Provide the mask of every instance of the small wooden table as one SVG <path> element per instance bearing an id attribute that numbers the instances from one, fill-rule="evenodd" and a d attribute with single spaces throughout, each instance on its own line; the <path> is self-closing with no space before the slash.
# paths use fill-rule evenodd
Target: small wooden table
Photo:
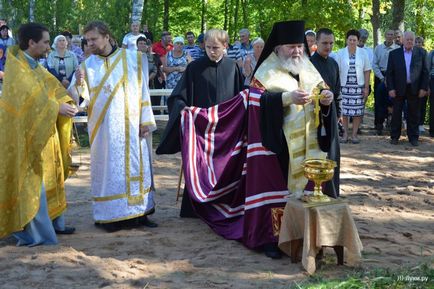
<path id="1" fill-rule="evenodd" d="M 344 247 L 346 251 L 345 257 L 348 265 L 353 265 L 359 262 L 361 257 L 361 252 L 363 247 L 349 207 L 347 203 L 340 201 L 335 201 L 329 204 L 323 203 L 312 206 L 296 199 L 289 199 L 285 207 L 280 228 L 279 241 L 279 248 L 288 255 L 290 256 L 293 263 L 300 261 L 299 253 L 302 251 L 302 255 L 301 260 L 304 267 L 309 274 L 313 274 L 316 269 L 316 259 L 322 256 L 323 252 L 323 247 L 332 247 L 337 255 L 337 261 L 338 265 L 344 265 Z"/>

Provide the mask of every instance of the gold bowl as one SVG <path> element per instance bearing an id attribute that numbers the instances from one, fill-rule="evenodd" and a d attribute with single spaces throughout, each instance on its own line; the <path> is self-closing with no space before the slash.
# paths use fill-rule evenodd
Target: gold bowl
<path id="1" fill-rule="evenodd" d="M 321 184 L 324 182 L 332 179 L 334 174 L 334 169 L 336 166 L 336 162 L 331 160 L 325 159 L 308 159 L 303 162 L 304 174 L 306 178 L 314 182 L 315 184 L 314 194 L 308 197 L 306 201 L 309 202 L 329 202 L 330 198 L 322 193 Z"/>

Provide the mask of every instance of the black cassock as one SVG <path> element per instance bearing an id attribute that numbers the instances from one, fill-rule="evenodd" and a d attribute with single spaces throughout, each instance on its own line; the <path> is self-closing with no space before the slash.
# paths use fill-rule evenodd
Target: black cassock
<path id="1" fill-rule="evenodd" d="M 282 102 L 282 93 L 273 93 L 265 91 L 261 98 L 261 121 L 260 126 L 263 145 L 278 155 L 281 167 L 284 175 L 288 175 L 288 165 L 289 157 L 287 145 L 283 130 L 283 122 L 284 114 Z M 333 105 L 327 106 L 321 105 L 321 112 L 320 123 L 317 130 L 317 134 L 319 146 L 322 151 L 327 152 L 327 158 L 336 161 L 337 165 L 335 171 L 334 178 L 330 181 L 326 182 L 324 193 L 329 196 L 335 198 L 339 196 L 340 151 L 337 122 L 337 105 Z M 314 61 L 311 61 L 317 69 L 328 86 L 335 96 L 335 101 L 339 101 L 340 87 L 336 93 L 334 84 L 328 82 L 333 79 L 327 75 L 328 71 L 321 66 L 317 66 Z M 339 81 L 339 74 L 337 78 Z"/>
<path id="2" fill-rule="evenodd" d="M 243 88 L 244 79 L 238 65 L 231 59 L 224 57 L 218 63 L 211 61 L 206 55 L 189 64 L 180 80 L 168 100 L 169 120 L 162 137 L 159 145 L 156 151 L 157 154 L 173 154 L 180 151 L 180 114 L 184 107 L 193 106 L 204 108 L 210 107 L 225 101 L 237 95 Z M 194 217 L 195 215 L 191 206 L 191 200 L 185 188 L 181 208 L 181 217 Z"/>

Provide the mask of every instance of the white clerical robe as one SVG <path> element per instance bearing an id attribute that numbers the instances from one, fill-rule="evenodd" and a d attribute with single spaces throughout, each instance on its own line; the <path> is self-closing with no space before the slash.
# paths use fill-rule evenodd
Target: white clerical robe
<path id="1" fill-rule="evenodd" d="M 93 197 L 94 220 L 99 223 L 107 223 L 130 219 L 145 215 L 154 208 L 151 165 L 150 160 L 151 148 L 146 139 L 139 137 L 139 126 L 147 126 L 151 132 L 157 129 L 151 106 L 148 87 L 148 64 L 146 55 L 139 52 L 123 49 L 118 49 L 107 57 L 92 55 L 81 64 L 85 72 L 85 83 L 81 86 L 75 86 L 75 75 L 69 89 L 72 94 L 81 96 L 88 100 L 88 130 L 91 147 L 91 190 Z"/>

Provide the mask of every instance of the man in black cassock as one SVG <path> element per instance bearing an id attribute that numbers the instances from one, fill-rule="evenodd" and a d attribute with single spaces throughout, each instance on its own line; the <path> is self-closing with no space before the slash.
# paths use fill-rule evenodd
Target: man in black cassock
<path id="1" fill-rule="evenodd" d="M 288 190 L 292 196 L 301 197 L 311 186 L 303 174 L 302 162 L 306 159 L 315 158 L 328 158 L 334 160 L 339 164 L 339 146 L 336 114 L 336 106 L 332 104 L 334 97 L 334 92 L 338 95 L 335 85 L 328 77 L 322 78 L 318 71 L 308 59 L 307 47 L 304 35 L 304 21 L 286 21 L 275 23 L 256 67 L 251 86 L 266 89 L 260 98 L 261 112 L 261 125 L 262 142 L 265 147 L 279 155 L 281 168 L 288 177 Z M 339 173 L 337 173 L 334 179 L 326 183 L 324 193 L 335 198 L 339 196 Z M 319 102 L 320 109 L 318 119 L 315 115 L 313 102 L 311 96 L 316 89 L 320 89 L 321 98 Z M 324 79 L 326 84 L 333 87 L 331 90 L 323 85 Z M 335 170 L 339 172 L 339 167 Z"/>
<path id="2" fill-rule="evenodd" d="M 337 63 L 333 58 L 329 57 L 332 51 L 335 39 L 332 30 L 326 28 L 322 28 L 317 31 L 316 36 L 317 48 L 316 52 L 311 56 L 310 60 L 318 71 L 327 85 L 334 95 L 334 114 L 330 116 L 332 122 L 337 122 L 337 120 L 341 118 L 341 109 L 340 105 L 341 101 L 339 71 L 339 67 Z M 328 182 L 326 186 L 337 186 L 331 189 L 336 192 L 339 192 L 340 156 L 340 148 L 338 139 L 333 139 L 339 136 L 334 130 L 331 135 L 331 143 L 336 144 L 331 146 L 327 157 L 336 161 L 338 166 L 335 168 L 334 181 L 332 182 Z M 331 126 L 331 130 L 335 129 L 335 126 Z"/>
<path id="3" fill-rule="evenodd" d="M 180 151 L 180 126 L 181 112 L 185 107 L 194 106 L 203 108 L 207 108 L 223 102 L 237 95 L 243 88 L 243 76 L 237 64 L 231 59 L 224 56 L 224 50 L 228 47 L 229 38 L 227 34 L 224 30 L 212 29 L 205 34 L 205 45 L 206 55 L 190 63 L 187 67 L 182 77 L 168 99 L 169 121 L 163 135 L 160 143 L 156 151 L 157 154 L 173 154 Z M 197 217 L 191 206 L 191 201 L 187 191 L 184 188 L 180 216 L 183 217 Z"/>

